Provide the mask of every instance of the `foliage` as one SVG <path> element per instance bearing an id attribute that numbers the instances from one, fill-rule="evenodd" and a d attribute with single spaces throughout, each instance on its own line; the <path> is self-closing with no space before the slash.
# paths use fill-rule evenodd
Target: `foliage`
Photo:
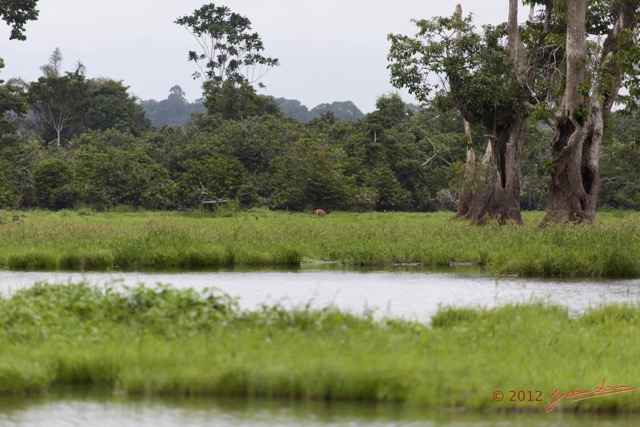
<path id="1" fill-rule="evenodd" d="M 310 114 L 309 109 L 304 105 L 302 105 L 300 101 L 282 98 L 277 98 L 276 101 L 282 113 L 286 117 L 291 117 L 306 123 L 312 118 Z"/>
<path id="2" fill-rule="evenodd" d="M 74 187 L 74 181 L 73 170 L 64 160 L 57 158 L 51 158 L 40 163 L 35 169 L 33 173 L 34 177 L 34 185 L 37 201 L 39 205 L 49 209 L 58 210 L 73 207 L 76 197 L 76 190 Z"/>
<path id="3" fill-rule="evenodd" d="M 195 37 L 203 51 L 199 54 L 194 51 L 189 51 L 189 60 L 195 62 L 199 67 L 202 73 L 195 73 L 194 78 L 202 77 L 204 81 L 212 81 L 221 82 L 227 80 L 239 84 L 244 82 L 253 83 L 261 77 L 271 68 L 280 64 L 277 59 L 263 56 L 264 45 L 258 33 L 252 33 L 251 22 L 248 18 L 233 12 L 227 6 L 220 6 L 210 3 L 194 11 L 192 15 L 186 15 L 177 19 L 175 23 L 184 27 Z"/>
<path id="4" fill-rule="evenodd" d="M 345 158 L 344 153 L 339 149 L 327 146 L 315 139 L 301 139 L 284 145 L 280 155 L 275 158 L 272 165 L 275 170 L 274 177 L 274 186 L 276 190 L 273 196 L 274 207 L 289 210 L 313 210 L 316 206 L 331 210 L 351 207 L 351 193 L 348 178 L 344 176 L 342 168 Z"/>
<path id="5" fill-rule="evenodd" d="M 209 157 L 205 159 L 186 160 L 183 165 L 184 170 L 177 183 L 178 191 L 181 205 L 187 207 L 196 207 L 201 203 L 209 200 L 213 201 L 235 199 L 240 190 L 247 180 L 246 172 L 241 162 L 235 159 L 227 157 Z"/>
<path id="6" fill-rule="evenodd" d="M 319 118 L 324 115 L 326 115 L 330 112 L 339 120 L 359 120 L 365 116 L 352 101 L 327 103 L 316 106 L 311 111 L 297 100 L 281 98 L 277 98 L 276 101 L 284 116 L 294 118 L 306 123 L 315 118 Z"/>
<path id="7" fill-rule="evenodd" d="M 621 209 L 640 209 L 640 177 L 637 165 L 640 164 L 640 141 L 638 137 L 638 126 L 637 113 L 630 116 L 617 111 L 613 116 L 611 125 L 608 130 L 609 140 L 603 149 L 603 153 L 601 162 L 602 174 L 599 202 L 606 207 Z"/>
<path id="8" fill-rule="evenodd" d="M 180 86 L 176 85 L 170 89 L 170 93 L 167 99 L 159 101 L 151 100 L 143 101 L 139 104 L 144 109 L 146 117 L 157 127 L 168 126 L 178 126 L 185 127 L 191 121 L 194 114 L 203 114 L 206 110 L 201 100 L 190 104 L 185 98 L 185 94 Z"/>
<path id="9" fill-rule="evenodd" d="M 352 101 L 345 101 L 343 102 L 337 102 L 320 104 L 312 109 L 309 113 L 311 118 L 320 117 L 330 112 L 339 120 L 357 120 L 363 118 L 364 115 Z"/>
<path id="10" fill-rule="evenodd" d="M 16 190 L 17 184 L 15 176 L 13 172 L 13 165 L 8 161 L 0 157 L 0 209 L 15 208 L 20 206 L 20 197 Z"/>
<path id="11" fill-rule="evenodd" d="M 96 210 L 177 209 L 199 209 L 203 200 L 226 200 L 244 208 L 265 207 L 299 212 L 312 209 L 368 211 L 423 211 L 451 210 L 462 188 L 466 142 L 462 129 L 462 112 L 453 109 L 456 93 L 468 95 L 491 88 L 487 97 L 473 96 L 474 102 L 463 106 L 488 120 L 510 105 L 511 98 L 504 96 L 512 82 L 510 73 L 502 73 L 509 65 L 504 26 L 472 29 L 470 19 L 441 18 L 417 22 L 422 30 L 439 27 L 438 32 L 394 39 L 397 48 L 411 48 L 425 37 L 433 44 L 415 51 L 412 61 L 417 68 L 420 56 L 443 62 L 438 70 L 465 82 L 447 95 L 427 80 L 411 80 L 425 97 L 437 95 L 418 108 L 406 104 L 397 93 L 378 97 L 375 110 L 363 116 L 351 102 L 324 103 L 310 111 L 298 102 L 260 96 L 247 80 L 212 79 L 204 85 L 206 98 L 190 105 L 179 85 L 171 88 L 167 100 L 142 102 L 149 116 L 178 127 L 151 128 L 139 104 L 121 81 L 86 78 L 82 64 L 64 72 L 61 51 L 55 50 L 38 81 L 27 83 L 16 80 L 0 87 L 0 106 L 5 112 L 0 123 L 1 141 L 0 206 L 7 208 L 56 208 L 85 207 Z M 635 141 L 637 117 L 614 114 L 614 127 L 607 129 L 609 141 L 602 149 L 601 203 L 616 208 L 638 209 L 637 151 Z M 524 209 L 544 209 L 551 160 L 546 151 L 552 137 L 552 129 L 531 122 L 528 127 L 522 165 L 521 196 Z M 554 54 L 561 63 L 564 39 L 550 36 L 543 44 L 540 39 L 541 23 L 537 20 L 522 27 L 523 43 L 533 46 L 538 59 L 548 61 Z M 488 129 L 483 124 L 472 127 L 475 156 L 481 159 Z M 536 86 L 532 92 L 544 99 L 546 111 L 554 112 L 554 99 L 542 97 L 546 89 Z M 562 20 L 552 21 L 554 34 L 562 32 Z M 449 53 L 456 49 L 465 52 L 460 63 Z M 552 75 L 536 79 L 536 83 L 551 82 Z M 188 121 L 197 106 L 202 114 Z M 286 118 L 286 114 L 299 114 L 299 119 Z M 408 66 L 405 77 L 409 79 L 413 68 Z M 459 29 L 464 33 L 460 40 L 455 37 Z M 545 118 L 541 110 L 533 119 Z"/>
<path id="12" fill-rule="evenodd" d="M 0 0 L 0 16 L 5 23 L 11 27 L 11 32 L 10 39 L 26 40 L 26 36 L 24 34 L 24 27 L 28 21 L 36 20 L 38 16 L 39 12 L 36 8 L 38 0 L 23 0 L 19 1 L 11 0 Z"/>
<path id="13" fill-rule="evenodd" d="M 167 169 L 155 162 L 145 153 L 138 139 L 122 135 L 113 129 L 103 133 L 97 132 L 84 135 L 73 143 L 74 148 L 72 158 L 75 175 L 75 184 L 79 190 L 75 204 L 102 210 L 122 206 L 132 206 L 155 210 L 170 208 L 176 206 L 176 185 L 170 178 Z"/>
<path id="14" fill-rule="evenodd" d="M 240 200 L 242 207 L 267 206 L 297 210 L 316 208 L 366 211 L 371 210 L 407 210 L 418 211 L 449 210 L 459 193 L 466 142 L 461 130 L 460 116 L 453 113 L 443 113 L 427 108 L 417 113 L 411 112 L 394 96 L 383 96 L 378 108 L 359 121 L 312 121 L 307 124 L 275 116 L 250 116 L 241 120 L 225 120 L 216 115 L 201 116 L 184 129 L 168 128 L 147 132 L 127 119 L 137 117 L 126 112 L 108 131 L 91 131 L 83 125 L 83 131 L 66 141 L 62 152 L 53 146 L 42 150 L 36 142 L 17 135 L 6 136 L 1 155 L 14 166 L 5 171 L 4 188 L 16 194 L 4 198 L 6 206 L 51 207 L 44 199 L 35 197 L 33 173 L 42 160 L 62 157 L 72 170 L 65 206 L 87 206 L 100 210 L 126 205 L 135 208 L 159 209 L 197 206 L 204 186 L 211 199 Z M 610 144 L 603 149 L 602 201 L 608 206 L 633 208 L 635 174 L 633 145 Z M 527 209 L 544 209 L 549 162 L 546 152 L 551 132 L 547 128 L 530 125 L 527 135 L 527 146 L 524 151 L 522 179 L 522 204 Z M 109 105 L 129 105 L 107 102 L 99 108 L 103 98 L 95 96 L 95 111 L 109 111 Z M 629 123 L 620 128 L 631 132 L 623 140 L 632 140 L 634 118 L 629 118 Z M 109 87 L 116 86 L 118 95 L 124 93 L 124 87 L 109 80 Z M 483 140 L 483 129 L 474 129 L 478 142 Z M 112 116 L 104 116 L 106 123 L 119 116 L 114 109 Z M 616 190 L 613 186 L 616 182 L 625 183 Z"/>
<path id="15" fill-rule="evenodd" d="M 565 308 L 533 302 L 488 309 L 441 308 L 430 326 L 404 319 L 375 318 L 371 313 L 355 314 L 329 308 L 267 306 L 251 311 L 241 311 L 235 301 L 214 291 L 199 292 L 165 286 L 120 287 L 117 283 L 96 288 L 86 283 L 56 284 L 40 283 L 0 299 L 0 341 L 2 356 L 0 394 L 44 393 L 57 387 L 89 385 L 131 395 L 198 395 L 402 403 L 423 408 L 443 408 L 494 411 L 504 410 L 504 403 L 493 400 L 494 390 L 513 390 L 513 383 L 529 383 L 532 390 L 541 390 L 541 400 L 508 402 L 516 410 L 543 412 L 554 389 L 581 390 L 601 385 L 603 365 L 607 367 L 606 384 L 636 384 L 640 379 L 637 365 L 626 363 L 628 353 L 640 352 L 636 337 L 640 319 L 640 308 L 636 305 L 611 305 L 591 309 L 581 316 L 570 316 Z M 640 410 L 634 393 L 623 393 L 612 398 L 588 399 L 573 403 L 561 401 L 555 410 L 627 412 Z M 568 377 L 577 379 L 558 385 L 558 378 Z"/>
<path id="16" fill-rule="evenodd" d="M 108 79 L 86 79 L 83 64 L 77 64 L 75 70 L 62 73 L 61 69 L 62 57 L 61 51 L 57 47 L 51 56 L 49 63 L 41 67 L 44 76 L 28 85 L 28 98 L 31 109 L 30 125 L 46 144 L 53 140 L 57 141 L 57 146 L 64 146 L 74 137 L 86 131 L 114 129 L 139 135 L 150 127 L 143 111 L 134 98 L 127 93 L 128 88 L 119 82 Z"/>
<path id="17" fill-rule="evenodd" d="M 150 128 L 149 120 L 145 116 L 144 111 L 135 98 L 127 93 L 129 88 L 120 81 L 116 81 L 109 79 L 90 79 L 88 83 L 88 93 L 89 101 L 85 119 L 85 129 L 90 130 L 102 130 L 113 129 L 125 133 L 129 132 L 137 136 L 142 134 Z"/>
<path id="18" fill-rule="evenodd" d="M 534 121 L 530 121 L 527 132 L 523 156 L 522 173 L 521 206 L 526 210 L 544 210 L 546 207 L 549 182 L 549 174 L 551 166 L 550 154 L 548 148 L 551 143 L 553 136 L 553 131 L 544 125 L 538 125 Z"/>
<path id="19" fill-rule="evenodd" d="M 437 17 L 430 20 L 422 20 L 414 21 L 419 30 L 415 37 L 390 34 L 391 47 L 388 57 L 392 84 L 397 87 L 405 87 L 422 102 L 430 101 L 430 94 L 435 93 L 434 103 L 442 109 L 456 107 L 472 123 L 480 122 L 488 128 L 495 127 L 497 122 L 503 126 L 510 120 L 514 106 L 521 95 L 521 91 L 514 73 L 514 66 L 506 48 L 506 25 L 496 26 L 484 26 L 482 33 L 477 33 L 471 23 L 471 17 Z M 432 82 L 428 76 L 432 73 L 447 85 Z"/>
<path id="20" fill-rule="evenodd" d="M 24 96 L 24 92 L 22 88 L 13 84 L 4 84 L 4 80 L 0 80 L 0 112 L 2 112 L 2 116 L 0 119 L 0 138 L 4 139 L 7 135 L 11 135 L 17 131 L 19 118 L 25 114 L 27 109 L 27 104 Z M 0 70 L 5 66 L 4 62 L 0 57 Z"/>
<path id="21" fill-rule="evenodd" d="M 204 106 L 205 106 L 208 114 L 223 120 L 243 120 L 250 117 L 268 115 L 277 116 L 281 116 L 280 110 L 275 100 L 271 97 L 258 95 L 253 87 L 245 81 L 238 83 L 231 80 L 222 81 L 211 80 L 204 83 L 203 87 L 205 96 Z"/>

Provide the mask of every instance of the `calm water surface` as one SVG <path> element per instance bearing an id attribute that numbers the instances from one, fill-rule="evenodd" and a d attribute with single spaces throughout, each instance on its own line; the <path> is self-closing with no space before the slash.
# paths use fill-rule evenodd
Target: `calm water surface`
<path id="1" fill-rule="evenodd" d="M 509 303 L 541 301 L 567 306 L 572 314 L 578 314 L 590 307 L 605 303 L 640 302 L 640 279 L 624 280 L 567 281 L 512 278 L 495 278 L 481 274 L 477 271 L 440 273 L 423 271 L 380 271 L 316 270 L 311 269 L 298 271 L 163 273 L 145 273 L 125 272 L 103 273 L 25 272 L 0 271 L 0 292 L 7 292 L 32 285 L 37 281 L 60 283 L 85 280 L 93 284 L 106 284 L 115 282 L 115 286 L 162 283 L 181 288 L 205 289 L 212 287 L 239 299 L 241 307 L 253 310 L 263 304 L 271 305 L 280 304 L 288 308 L 299 307 L 310 304 L 314 307 L 325 307 L 330 305 L 359 314 L 372 309 L 377 316 L 391 316 L 426 321 L 442 306 L 492 307 Z"/>
<path id="2" fill-rule="evenodd" d="M 434 427 L 543 426 L 594 427 L 637 426 L 640 419 L 633 416 L 589 415 L 581 416 L 560 413 L 544 414 L 487 414 L 456 412 L 430 412 L 414 408 L 391 405 L 372 405 L 341 403 L 301 402 L 259 400 L 229 400 L 196 398 L 180 399 L 144 399 L 109 395 L 96 392 L 83 394 L 75 393 L 28 399 L 14 399 L 0 398 L 0 427 L 66 427 L 77 426 L 106 427 L 179 426 L 183 427 L 228 426 L 303 426 L 307 427 L 326 426 L 419 426 Z"/>

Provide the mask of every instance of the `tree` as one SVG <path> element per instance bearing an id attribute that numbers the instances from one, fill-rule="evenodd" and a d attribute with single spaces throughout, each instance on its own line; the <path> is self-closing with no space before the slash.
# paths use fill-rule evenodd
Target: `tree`
<path id="1" fill-rule="evenodd" d="M 271 116 L 260 117 L 253 117 L 243 122 L 227 121 L 222 124 L 217 131 L 214 140 L 216 149 L 222 154 L 233 157 L 241 162 L 249 174 L 254 175 L 262 174 L 269 171 L 271 162 L 276 155 L 280 152 L 283 145 L 288 141 L 297 138 L 301 125 L 292 121 L 279 119 Z"/>
<path id="2" fill-rule="evenodd" d="M 285 117 L 295 118 L 305 123 L 312 119 L 308 108 L 304 105 L 302 105 L 300 101 L 282 98 L 277 98 L 276 101 L 280 109 Z"/>
<path id="3" fill-rule="evenodd" d="M 274 98 L 265 96 L 258 95 L 252 85 L 245 81 L 238 83 L 231 80 L 227 80 L 223 82 L 213 81 L 205 82 L 203 86 L 205 94 L 205 99 L 204 104 L 207 110 L 207 114 L 219 117 L 224 120 L 230 120 L 241 121 L 254 116 L 272 115 L 277 117 L 282 115 L 278 105 Z"/>
<path id="4" fill-rule="evenodd" d="M 38 0 L 24 0 L 20 1 L 10 0 L 0 0 L 0 17 L 5 23 L 11 27 L 10 39 L 26 40 L 24 33 L 24 27 L 28 21 L 37 19 L 38 15 L 38 11 L 36 7 Z M 16 128 L 15 119 L 26 112 L 26 104 L 19 88 L 14 85 L 4 85 L 0 87 L 0 112 L 4 113 L 0 121 L 0 138 L 4 138 L 4 135 L 15 132 Z M 4 61 L 0 57 L 0 69 L 5 67 Z M 0 86 L 5 82 L 0 79 Z"/>
<path id="5" fill-rule="evenodd" d="M 640 170 L 638 166 L 640 162 L 640 122 L 637 111 L 632 114 L 623 111 L 617 111 L 612 114 L 609 124 L 605 130 L 605 138 L 603 145 L 601 163 L 601 171 L 602 175 L 598 197 L 598 205 L 618 209 L 640 209 Z"/>
<path id="6" fill-rule="evenodd" d="M 185 127 L 192 119 L 193 115 L 198 114 L 202 114 L 206 112 L 203 102 L 200 99 L 193 103 L 189 103 L 186 98 L 186 94 L 178 84 L 171 88 L 167 99 L 159 101 L 152 100 L 142 101 L 140 104 L 150 121 L 157 127 L 168 126 L 178 126 Z"/>
<path id="7" fill-rule="evenodd" d="M 13 166 L 10 162 L 3 158 L 0 158 L 0 209 L 11 208 L 15 208 L 19 206 L 20 198 L 16 191 L 17 184 L 13 172 Z"/>
<path id="8" fill-rule="evenodd" d="M 10 39 L 26 40 L 26 36 L 24 34 L 24 27 L 28 21 L 36 20 L 39 12 L 36 8 L 38 0 L 22 0 L 18 1 L 14 0 L 0 0 L 0 16 L 5 23 L 11 27 L 11 32 Z"/>
<path id="9" fill-rule="evenodd" d="M 73 171 L 69 164 L 61 159 L 53 158 L 41 162 L 35 169 L 33 173 L 34 184 L 38 206 L 56 210 L 73 207 L 77 200 L 77 192 L 74 187 L 74 176 Z"/>
<path id="10" fill-rule="evenodd" d="M 605 123 L 609 120 L 610 114 L 621 87 L 625 86 L 630 94 L 625 100 L 634 105 L 640 92 L 638 77 L 638 62 L 640 58 L 640 42 L 636 28 L 640 2 L 636 0 L 569 0 L 564 7 L 556 6 L 556 15 L 566 19 L 566 54 L 564 62 L 558 65 L 565 71 L 566 79 L 560 83 L 562 98 L 555 102 L 557 109 L 552 121 L 556 134 L 551 145 L 552 166 L 551 181 L 546 215 L 543 222 L 582 221 L 590 222 L 594 220 L 600 181 L 600 171 L 599 167 Z"/>
<path id="11" fill-rule="evenodd" d="M 437 17 L 433 19 L 416 21 L 420 31 L 415 37 L 389 35 L 391 46 L 389 55 L 392 83 L 398 87 L 405 87 L 421 101 L 427 101 L 432 92 L 436 91 L 436 103 L 443 111 L 455 106 L 466 121 L 472 124 L 482 124 L 490 138 L 482 169 L 476 172 L 477 181 L 470 211 L 472 223 L 481 224 L 488 218 L 497 218 L 503 221 L 522 222 L 520 211 L 520 173 L 521 155 L 530 95 L 528 88 L 532 86 L 535 74 L 525 67 L 523 47 L 519 37 L 519 28 L 517 20 L 517 1 L 510 0 L 509 21 L 507 25 L 485 26 L 482 34 L 475 33 L 470 17 L 462 18 L 460 13 L 448 18 Z M 439 75 L 445 83 L 444 87 L 431 83 L 427 76 L 432 73 Z"/>
<path id="12" fill-rule="evenodd" d="M 380 96 L 376 101 L 376 110 L 368 115 L 368 122 L 377 123 L 383 128 L 389 129 L 408 120 L 411 117 L 412 113 L 407 105 L 397 93 Z"/>
<path id="13" fill-rule="evenodd" d="M 24 92 L 21 87 L 13 84 L 4 84 L 4 80 L 0 80 L 0 111 L 3 115 L 0 118 L 0 138 L 4 139 L 7 135 L 11 135 L 15 133 L 17 129 L 18 118 L 27 112 L 27 105 Z M 4 66 L 4 62 L 0 57 L 0 71 Z"/>
<path id="14" fill-rule="evenodd" d="M 245 81 L 252 83 L 258 80 L 273 67 L 278 65 L 278 59 L 263 56 L 264 45 L 258 33 L 252 32 L 251 22 L 248 18 L 233 12 L 226 6 L 217 6 L 212 3 L 195 10 L 192 15 L 186 15 L 177 19 L 175 23 L 185 27 L 197 41 L 203 51 L 199 54 L 194 51 L 189 51 L 189 60 L 195 62 L 201 70 L 193 74 L 195 79 L 199 77 L 206 81 L 214 81 L 221 82 L 228 79 L 236 83 L 241 83 Z"/>
<path id="15" fill-rule="evenodd" d="M 223 119 L 242 120 L 250 116 L 268 114 L 280 114 L 278 106 L 274 99 L 262 97 L 256 94 L 252 84 L 260 79 L 272 68 L 279 65 L 278 59 L 263 56 L 264 45 L 258 33 L 252 32 L 251 22 L 248 18 L 233 12 L 226 6 L 217 6 L 212 3 L 194 11 L 192 15 L 186 15 L 177 19 L 175 23 L 183 26 L 194 36 L 201 48 L 201 54 L 190 50 L 188 58 L 199 66 L 200 72 L 194 73 L 194 78 L 202 78 L 205 97 L 205 105 L 209 114 L 218 115 Z"/>
<path id="16" fill-rule="evenodd" d="M 144 145 L 142 140 L 131 135 L 126 135 L 114 128 L 104 132 L 98 131 L 83 134 L 71 144 L 74 180 L 79 191 L 78 201 L 95 209 L 105 209 L 121 205 L 151 209 L 167 209 L 176 205 L 176 191 L 174 182 L 170 178 L 167 169 L 153 160 L 143 149 Z"/>
<path id="17" fill-rule="evenodd" d="M 83 65 L 78 63 L 75 70 L 62 75 L 61 69 L 62 55 L 58 47 L 52 54 L 48 63 L 40 68 L 45 75 L 29 85 L 28 96 L 29 102 L 41 134 L 47 143 L 55 138 L 58 146 L 62 146 L 70 137 L 82 127 L 82 117 L 88 108 L 88 84 L 84 75 L 85 69 Z"/>
<path id="18" fill-rule="evenodd" d="M 273 159 L 272 165 L 274 170 L 273 181 L 275 191 L 272 198 L 275 207 L 291 210 L 315 209 L 319 207 L 329 210 L 350 208 L 353 204 L 353 193 L 350 179 L 343 174 L 343 165 L 346 157 L 344 152 L 337 147 L 333 147 L 317 139 L 303 138 L 288 142 L 277 157 Z"/>
<path id="19" fill-rule="evenodd" d="M 210 200 L 218 201 L 236 199 L 240 190 L 246 181 L 246 172 L 242 164 L 238 160 L 228 157 L 216 156 L 206 158 L 186 160 L 183 166 L 185 170 L 180 176 L 177 182 L 180 199 L 183 206 L 196 207 L 201 203 Z"/>
<path id="20" fill-rule="evenodd" d="M 84 120 L 84 127 L 88 130 L 99 130 L 116 129 L 122 132 L 130 132 L 137 136 L 150 128 L 150 122 L 145 116 L 144 110 L 137 102 L 136 98 L 128 94 L 128 88 L 122 82 L 104 78 L 88 80 L 88 106 Z"/>
<path id="21" fill-rule="evenodd" d="M 62 72 L 62 54 L 56 47 L 47 64 L 41 67 L 43 74 L 37 81 L 28 85 L 28 99 L 31 107 L 30 114 L 32 125 L 45 143 L 55 140 L 58 146 L 65 146 L 71 138 L 89 130 L 97 130 L 116 129 L 122 132 L 128 132 L 138 135 L 150 128 L 150 122 L 144 117 L 144 111 L 134 96 L 128 94 L 128 87 L 117 81 L 105 78 L 87 79 L 84 74 L 85 68 L 81 63 L 77 63 L 73 71 Z"/>
<path id="22" fill-rule="evenodd" d="M 339 120 L 357 120 L 362 118 L 365 116 L 352 101 L 344 101 L 342 102 L 333 102 L 330 104 L 321 104 L 315 107 L 310 111 L 310 115 L 312 118 L 321 116 L 330 112 Z"/>
<path id="23" fill-rule="evenodd" d="M 599 178 L 599 160 L 604 126 L 621 87 L 625 86 L 630 94 L 625 100 L 633 105 L 640 94 L 640 81 L 637 77 L 640 52 L 636 27 L 639 0 L 590 0 L 568 1 L 528 0 L 531 10 L 529 21 L 522 27 L 517 22 L 518 1 L 509 0 L 509 17 L 506 25 L 485 28 L 483 34 L 473 33 L 469 18 L 463 19 L 458 16 L 416 22 L 421 30 L 416 38 L 390 35 L 392 46 L 389 57 L 393 83 L 407 88 L 424 100 L 436 87 L 425 78 L 429 71 L 443 76 L 447 86 L 437 88 L 436 100 L 443 108 L 455 106 L 469 123 L 482 123 L 490 139 L 481 173 L 474 173 L 478 178 L 473 196 L 471 214 L 472 222 L 479 224 L 486 215 L 519 222 L 520 164 L 527 116 L 546 121 L 555 131 L 556 135 L 551 146 L 552 177 L 545 221 L 592 221 L 595 215 Z"/>

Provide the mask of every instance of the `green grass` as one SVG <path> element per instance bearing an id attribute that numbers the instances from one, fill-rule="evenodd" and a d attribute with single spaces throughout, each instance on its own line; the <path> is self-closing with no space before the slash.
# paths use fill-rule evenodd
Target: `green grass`
<path id="1" fill-rule="evenodd" d="M 332 213 L 321 219 L 309 214 L 293 214 L 257 210 L 219 219 L 207 213 L 143 212 L 125 213 L 57 212 L 22 212 L 22 222 L 6 222 L 0 225 L 0 266 L 12 269 L 36 270 L 167 269 L 210 269 L 232 267 L 296 267 L 305 259 L 367 266 L 379 266 L 391 263 L 417 263 L 427 266 L 447 266 L 453 262 L 481 263 L 489 274 L 516 274 L 528 276 L 587 277 L 640 277 L 640 213 L 622 212 L 601 212 L 595 225 L 562 225 L 538 228 L 543 213 L 525 212 L 525 226 L 495 226 L 472 227 L 466 222 L 449 222 L 450 213 L 372 213 L 368 214 Z"/>
<path id="2" fill-rule="evenodd" d="M 461 408 L 492 411 L 529 410 L 544 412 L 549 395 L 558 387 L 564 391 L 594 389 L 605 379 L 607 384 L 640 387 L 640 365 L 634 361 L 640 350 L 637 332 L 640 327 L 640 306 L 609 306 L 595 309 L 578 318 L 570 318 L 565 308 L 537 304 L 515 305 L 488 310 L 444 308 L 433 318 L 432 326 L 404 320 L 377 320 L 367 315 L 356 316 L 332 308 L 285 310 L 278 306 L 243 312 L 227 296 L 161 287 L 149 288 L 141 286 L 117 292 L 108 287 L 95 288 L 82 283 L 67 285 L 39 284 L 0 300 L 0 394 L 44 393 L 48 390 L 71 385 L 97 386 L 122 393 L 148 395 L 192 395 L 393 402 L 429 408 Z M 640 411 L 640 391 L 575 402 L 561 401 L 555 411 Z M 494 402 L 493 392 L 501 389 L 509 399 L 510 390 L 542 391 L 541 402 Z"/>

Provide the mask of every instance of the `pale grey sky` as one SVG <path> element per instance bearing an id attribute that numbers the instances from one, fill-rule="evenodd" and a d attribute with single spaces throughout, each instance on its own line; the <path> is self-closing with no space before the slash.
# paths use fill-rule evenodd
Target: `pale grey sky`
<path id="1" fill-rule="evenodd" d="M 387 72 L 388 33 L 415 34 L 416 27 L 409 20 L 452 14 L 457 3 L 462 3 L 464 12 L 474 14 L 478 24 L 505 22 L 507 15 L 507 0 L 261 0 L 226 0 L 214 1 L 250 18 L 254 30 L 260 34 L 264 42 L 266 55 L 279 58 L 281 65 L 273 69 L 261 80 L 268 88 L 260 93 L 299 100 L 310 109 L 320 103 L 351 100 L 365 113 L 373 110 L 378 96 L 394 91 Z M 78 59 L 86 66 L 88 77 L 107 77 L 124 81 L 132 93 L 142 99 L 165 99 L 171 87 L 179 84 L 191 100 L 201 97 L 201 82 L 190 78 L 197 66 L 187 61 L 187 52 L 198 48 L 195 41 L 185 29 L 173 23 L 177 17 L 191 13 L 208 1 L 196 0 L 39 0 L 40 18 L 27 24 L 27 41 L 9 41 L 9 27 L 0 26 L 0 55 L 7 63 L 0 78 L 21 77 L 29 81 L 37 79 L 41 74 L 39 67 L 46 63 L 55 46 L 61 48 L 64 58 L 64 70 L 71 69 Z M 528 11 L 522 6 L 521 17 L 525 18 Z M 401 92 L 406 101 L 413 100 Z"/>

